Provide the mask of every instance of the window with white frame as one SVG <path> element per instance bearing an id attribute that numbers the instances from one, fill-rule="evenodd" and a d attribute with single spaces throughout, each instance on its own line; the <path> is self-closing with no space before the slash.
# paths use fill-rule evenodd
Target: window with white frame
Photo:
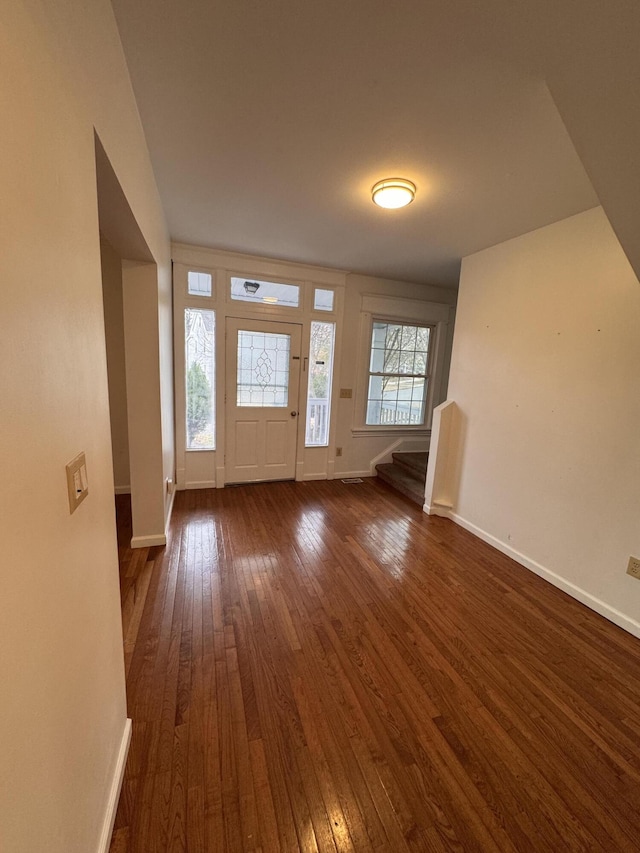
<path id="1" fill-rule="evenodd" d="M 207 297 L 211 297 L 213 293 L 212 274 L 195 271 L 189 271 L 187 275 L 187 291 L 189 296 Z"/>
<path id="2" fill-rule="evenodd" d="M 429 346 L 432 330 L 431 326 L 410 324 L 405 322 L 374 319 L 372 327 L 366 414 L 366 424 L 374 426 L 419 426 L 425 423 L 429 360 Z"/>
<path id="3" fill-rule="evenodd" d="M 334 309 L 335 294 L 333 290 L 318 288 L 314 288 L 314 310 L 332 312 Z"/>
<path id="4" fill-rule="evenodd" d="M 254 303 L 263 306 L 275 306 L 279 308 L 298 308 L 300 304 L 300 286 L 294 285 L 232 276 L 230 280 L 230 294 L 232 300 Z"/>
<path id="5" fill-rule="evenodd" d="M 329 427 L 331 407 L 331 387 L 332 381 L 335 335 L 335 324 L 330 322 L 312 321 L 310 333 L 310 345 L 305 446 L 327 446 L 329 439 Z"/>
<path id="6" fill-rule="evenodd" d="M 186 450 L 215 450 L 215 315 L 213 310 L 187 307 L 185 311 L 185 356 Z"/>

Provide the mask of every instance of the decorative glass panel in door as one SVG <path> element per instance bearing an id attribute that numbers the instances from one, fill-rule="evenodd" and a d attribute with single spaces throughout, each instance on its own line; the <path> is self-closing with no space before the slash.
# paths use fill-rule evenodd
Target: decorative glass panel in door
<path id="1" fill-rule="evenodd" d="M 237 407 L 286 407 L 288 403 L 290 336 L 286 334 L 266 333 L 247 330 L 238 330 L 237 359 Z"/>

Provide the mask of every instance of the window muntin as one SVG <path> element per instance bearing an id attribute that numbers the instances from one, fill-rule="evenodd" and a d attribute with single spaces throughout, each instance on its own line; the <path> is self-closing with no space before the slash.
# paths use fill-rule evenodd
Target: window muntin
<path id="1" fill-rule="evenodd" d="M 267 333 L 244 330 L 239 330 L 237 349 L 237 407 L 284 407 L 288 405 L 290 350 L 290 334 Z"/>
<path id="2" fill-rule="evenodd" d="M 215 450 L 215 311 L 205 309 L 185 308 L 185 369 L 186 425 L 186 449 L 191 450 Z"/>
<path id="3" fill-rule="evenodd" d="M 397 426 L 415 426 L 425 424 L 425 406 L 428 378 L 429 345 L 431 327 L 398 322 L 374 320 L 372 330 L 366 420 L 366 425 Z"/>
<path id="4" fill-rule="evenodd" d="M 208 273 L 193 271 L 189 271 L 187 277 L 187 286 L 188 294 L 192 296 L 208 297 L 212 297 L 212 275 Z"/>
<path id="5" fill-rule="evenodd" d="M 288 308 L 298 308 L 300 303 L 300 286 L 273 282 L 250 278 L 244 278 L 231 276 L 231 299 L 263 305 L 270 305 Z"/>
<path id="6" fill-rule="evenodd" d="M 328 446 L 329 429 L 335 334 L 335 323 L 312 321 L 311 326 L 306 423 L 305 446 Z"/>
<path id="7" fill-rule="evenodd" d="M 318 288 L 314 288 L 314 310 L 332 312 L 334 309 L 335 291 Z"/>

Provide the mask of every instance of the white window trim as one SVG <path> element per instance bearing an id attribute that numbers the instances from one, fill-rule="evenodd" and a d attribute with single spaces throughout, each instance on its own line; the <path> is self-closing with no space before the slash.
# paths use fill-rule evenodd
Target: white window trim
<path id="1" fill-rule="evenodd" d="M 335 408 L 334 392 L 335 388 L 334 384 L 337 340 L 337 325 L 336 321 L 329 312 L 324 312 L 328 317 L 324 319 L 317 318 L 314 313 L 311 317 L 309 325 L 309 338 L 311 338 L 311 327 L 314 322 L 333 326 L 333 336 L 331 358 L 331 367 L 328 378 L 328 393 L 329 415 L 327 427 L 327 439 L 325 443 L 321 444 L 307 444 L 307 423 L 309 392 L 309 385 L 311 373 L 311 342 L 309 339 L 308 354 L 308 360 L 306 376 L 306 381 L 307 385 L 305 397 L 305 404 L 304 445 L 305 449 L 318 448 L 329 448 L 333 437 L 331 431 L 333 420 L 332 416 Z"/>
<path id="2" fill-rule="evenodd" d="M 335 287 L 314 283 L 312 288 L 310 309 L 313 314 L 329 317 L 333 317 L 336 315 L 337 307 L 337 295 Z M 333 293 L 333 307 L 330 309 L 321 309 L 315 307 L 315 291 L 317 290 L 329 291 Z"/>
<path id="3" fill-rule="evenodd" d="M 217 338 L 218 334 L 217 321 L 217 312 L 214 304 L 209 303 L 206 307 L 199 304 L 190 304 L 194 299 L 201 302 L 201 298 L 189 295 L 185 304 L 182 308 L 182 338 L 183 342 L 182 351 L 182 393 L 184 402 L 183 409 L 185 417 L 183 418 L 184 446 L 186 453 L 214 453 L 217 448 L 218 439 L 217 432 L 217 386 L 218 380 L 217 357 Z M 187 410 L 187 382 L 185 315 L 189 309 L 210 311 L 213 315 L 213 335 L 214 347 L 213 351 L 214 385 L 212 390 L 214 403 L 213 412 L 213 445 L 209 447 L 187 447 Z M 209 299 L 211 297 L 203 297 Z"/>
<path id="4" fill-rule="evenodd" d="M 191 265 L 185 271 L 183 279 L 183 295 L 185 307 L 207 307 L 211 308 L 212 304 L 216 301 L 217 294 L 216 290 L 217 286 L 216 275 L 215 270 Z M 188 272 L 193 272 L 205 274 L 211 276 L 211 295 L 208 296 L 203 294 L 199 295 L 189 293 L 188 286 Z"/>
<path id="5" fill-rule="evenodd" d="M 186 459 L 186 454 L 210 454 L 214 457 L 220 444 L 218 409 L 220 402 L 218 363 L 220 355 L 218 332 L 220 316 L 218 301 L 219 295 L 217 270 L 200 263 L 184 265 L 173 263 L 173 281 L 174 299 L 173 312 L 174 340 L 174 420 L 176 459 L 176 481 L 179 488 L 184 488 Z M 187 448 L 186 433 L 186 393 L 185 312 L 186 308 L 206 309 L 214 311 L 215 335 L 215 405 L 216 417 L 214 425 L 215 448 Z M 194 296 L 188 292 L 188 271 L 202 272 L 212 275 L 212 296 Z"/>
<path id="6" fill-rule="evenodd" d="M 362 298 L 359 342 L 358 373 L 354 411 L 355 420 L 351 432 L 353 438 L 377 436 L 401 436 L 426 437 L 430 436 L 433 408 L 441 402 L 440 398 L 450 305 L 400 298 L 392 298 L 370 294 L 363 294 Z M 414 325 L 430 326 L 433 330 L 430 342 L 427 370 L 427 393 L 425 401 L 425 423 L 413 426 L 366 425 L 372 328 L 374 320 L 398 322 Z"/>
<path id="7" fill-rule="evenodd" d="M 399 427 L 411 432 L 420 429 L 424 430 L 428 421 L 428 409 L 427 405 L 429 400 L 432 375 L 432 342 L 435 336 L 435 326 L 431 324 L 421 323 L 414 320 L 410 322 L 402 320 L 402 325 L 409 325 L 429 330 L 428 352 L 425 372 L 420 374 L 406 374 L 411 378 L 425 378 L 426 393 L 423 397 L 423 406 L 422 411 L 424 418 L 422 423 L 413 425 L 399 424 L 366 424 L 366 410 L 365 413 L 365 427 L 376 429 L 384 428 L 394 430 Z M 399 321 L 385 317 L 371 315 L 369 339 L 369 360 L 367 378 L 367 409 L 369 404 L 368 389 L 372 375 L 386 375 L 380 373 L 372 372 L 370 363 L 372 347 L 373 327 L 376 322 L 385 324 L 398 323 Z M 388 376 L 403 376 L 399 373 L 389 373 Z"/>

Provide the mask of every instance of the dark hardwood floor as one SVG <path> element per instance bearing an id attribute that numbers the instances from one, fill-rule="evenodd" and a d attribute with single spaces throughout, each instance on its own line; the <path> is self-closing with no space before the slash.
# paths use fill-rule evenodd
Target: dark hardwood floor
<path id="1" fill-rule="evenodd" d="M 259 853 L 402 851 L 640 851 L 640 642 L 447 520 L 425 516 L 420 509 L 372 479 L 355 486 L 339 482 L 282 483 L 177 493 L 168 547 L 129 551 L 126 499 L 119 499 L 122 586 L 129 714 L 133 720 L 133 739 L 111 847 L 112 853 L 196 852 Z"/>

